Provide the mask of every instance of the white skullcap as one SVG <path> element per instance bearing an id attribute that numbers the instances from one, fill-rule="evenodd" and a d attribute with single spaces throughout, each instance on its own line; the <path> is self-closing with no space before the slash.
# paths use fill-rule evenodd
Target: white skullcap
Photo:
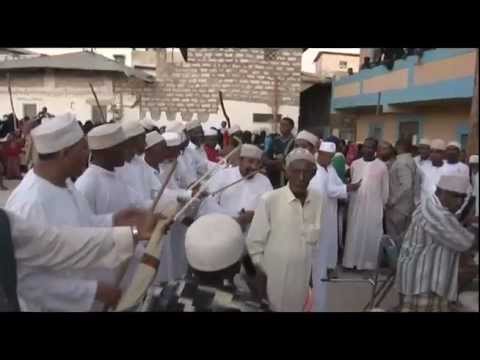
<path id="1" fill-rule="evenodd" d="M 218 136 L 217 131 L 214 130 L 210 128 L 208 128 L 204 130 L 204 136 Z"/>
<path id="2" fill-rule="evenodd" d="M 430 146 L 430 140 L 427 138 L 421 138 L 418 144 L 419 145 L 425 145 Z"/>
<path id="3" fill-rule="evenodd" d="M 312 133 L 305 130 L 301 130 L 296 137 L 296 140 L 304 140 L 308 142 L 313 145 L 313 146 L 318 147 L 319 142 L 319 138 L 315 135 Z"/>
<path id="4" fill-rule="evenodd" d="M 179 133 L 184 131 L 185 127 L 181 122 L 177 121 L 171 121 L 166 127 L 166 131 L 171 132 L 175 132 Z"/>
<path id="5" fill-rule="evenodd" d="M 80 141 L 84 136 L 83 132 L 72 113 L 66 113 L 68 114 L 61 115 L 42 122 L 43 123 L 31 131 L 31 135 L 36 149 L 39 154 L 47 154 L 54 153 L 73 145 Z"/>
<path id="6" fill-rule="evenodd" d="M 243 144 L 241 147 L 240 153 L 240 157 L 254 158 L 255 159 L 261 160 L 263 154 L 262 150 L 258 147 L 254 145 L 250 144 Z"/>
<path id="7" fill-rule="evenodd" d="M 456 192 L 462 194 L 467 194 L 470 186 L 469 180 L 467 176 L 449 175 L 442 175 L 438 183 L 437 187 L 444 190 Z"/>
<path id="8" fill-rule="evenodd" d="M 110 148 L 115 146 L 125 141 L 126 137 L 120 125 L 112 123 L 113 124 L 105 124 L 98 126 L 94 128 L 88 133 L 87 137 L 89 148 L 92 150 L 100 150 Z"/>
<path id="9" fill-rule="evenodd" d="M 461 149 L 461 145 L 458 142 L 454 141 L 450 141 L 447 145 L 447 147 L 452 146 L 456 147 L 460 150 Z"/>
<path id="10" fill-rule="evenodd" d="M 139 135 L 144 134 L 145 132 L 144 128 L 141 126 L 140 122 L 132 120 L 124 120 L 121 125 L 124 132 L 128 140 L 129 139 Z"/>
<path id="11" fill-rule="evenodd" d="M 145 129 L 149 130 L 149 131 L 154 129 L 158 127 L 157 126 L 154 120 L 152 119 L 149 111 L 147 111 L 147 112 L 144 119 L 140 120 L 140 123 Z"/>
<path id="12" fill-rule="evenodd" d="M 332 142 L 330 142 L 322 141 L 320 146 L 319 151 L 330 153 L 333 153 L 333 155 L 336 151 L 336 144 Z"/>
<path id="13" fill-rule="evenodd" d="M 212 272 L 224 269 L 239 261 L 244 251 L 244 239 L 240 226 L 232 217 L 222 214 L 210 214 L 201 217 L 194 222 L 188 229 L 186 233 L 185 244 L 186 257 L 190 266 L 196 270 Z"/>
<path id="14" fill-rule="evenodd" d="M 469 164 L 478 164 L 479 162 L 479 155 L 471 155 L 469 159 Z"/>
<path id="15" fill-rule="evenodd" d="M 198 127 L 201 127 L 201 123 L 200 120 L 196 119 L 197 120 L 192 120 L 186 123 L 185 128 L 188 131 L 192 130 Z"/>
<path id="16" fill-rule="evenodd" d="M 434 139 L 433 141 L 432 139 L 430 146 L 432 150 L 445 150 L 446 146 L 444 141 L 441 139 Z"/>
<path id="17" fill-rule="evenodd" d="M 288 167 L 293 161 L 300 160 L 305 160 L 315 164 L 315 159 L 313 155 L 307 150 L 302 148 L 296 148 L 293 150 L 287 155 L 286 160 L 286 166 Z"/>
<path id="18" fill-rule="evenodd" d="M 164 140 L 165 140 L 167 148 L 168 147 L 172 147 L 179 146 L 182 142 L 180 135 L 181 134 L 179 134 L 175 132 L 166 132 L 162 134 Z"/>
<path id="19" fill-rule="evenodd" d="M 241 129 L 239 125 L 234 125 L 228 129 L 228 133 L 231 134 L 233 134 L 237 132 L 241 131 Z"/>
<path id="20" fill-rule="evenodd" d="M 165 141 L 164 137 L 159 133 L 156 131 L 152 131 L 146 135 L 146 146 L 145 150 L 146 150 L 152 147 L 157 144 L 162 143 L 160 142 Z"/>

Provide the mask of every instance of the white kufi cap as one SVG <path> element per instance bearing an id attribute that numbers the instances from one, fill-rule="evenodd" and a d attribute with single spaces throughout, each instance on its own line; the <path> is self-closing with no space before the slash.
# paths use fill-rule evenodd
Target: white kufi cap
<path id="1" fill-rule="evenodd" d="M 190 266 L 197 270 L 210 272 L 225 269 L 240 260 L 244 250 L 244 240 L 240 226 L 232 217 L 222 214 L 210 214 L 201 217 L 194 222 L 188 229 L 186 233 L 185 244 L 186 257 Z"/>
<path id="2" fill-rule="evenodd" d="M 433 139 L 430 145 L 432 150 L 445 150 L 446 146 L 444 141 L 441 139 Z"/>
<path id="3" fill-rule="evenodd" d="M 204 130 L 204 136 L 218 136 L 217 131 L 214 130 L 210 128 L 208 128 Z"/>
<path id="4" fill-rule="evenodd" d="M 122 128 L 127 138 L 128 139 L 129 139 L 142 134 L 146 132 L 140 123 L 140 122 L 132 120 L 126 120 L 122 122 Z"/>
<path id="5" fill-rule="evenodd" d="M 462 194 L 467 194 L 469 189 L 470 185 L 468 177 L 464 176 L 452 175 L 442 175 L 438 183 L 437 187 L 449 191 L 456 192 Z"/>
<path id="6" fill-rule="evenodd" d="M 166 131 L 171 132 L 175 132 L 179 133 L 184 131 L 185 127 L 181 122 L 177 121 L 172 121 L 171 123 L 170 121 L 166 127 Z"/>
<path id="7" fill-rule="evenodd" d="M 425 145 L 430 146 L 431 144 L 429 139 L 427 138 L 421 138 L 418 144 L 419 145 Z"/>
<path id="8" fill-rule="evenodd" d="M 162 134 L 164 140 L 165 140 L 167 148 L 168 147 L 172 147 L 179 146 L 182 142 L 181 135 L 175 132 L 166 132 Z"/>
<path id="9" fill-rule="evenodd" d="M 469 159 L 469 164 L 478 164 L 479 162 L 479 155 L 471 155 Z"/>
<path id="10" fill-rule="evenodd" d="M 314 155 L 311 154 L 308 150 L 301 148 L 296 148 L 293 150 L 287 155 L 286 160 L 286 166 L 288 167 L 293 161 L 300 160 L 305 160 L 315 164 L 315 160 Z"/>
<path id="11" fill-rule="evenodd" d="M 250 144 L 243 144 L 241 147 L 240 153 L 240 157 L 255 158 L 253 159 L 261 160 L 263 154 L 262 150 L 258 147 L 254 145 Z"/>
<path id="12" fill-rule="evenodd" d="M 98 150 L 107 149 L 115 146 L 125 141 L 126 137 L 120 125 L 112 123 L 113 124 L 104 124 L 96 127 L 91 130 L 88 134 L 87 138 L 90 150 Z"/>
<path id="13" fill-rule="evenodd" d="M 186 123 L 185 128 L 188 131 L 192 130 L 198 127 L 201 127 L 201 123 L 200 120 L 196 119 L 197 120 L 192 120 Z"/>
<path id="14" fill-rule="evenodd" d="M 146 135 L 146 150 L 152 147 L 157 144 L 162 143 L 160 142 L 165 141 L 164 137 L 159 133 L 156 131 L 152 131 Z"/>
<path id="15" fill-rule="evenodd" d="M 322 141 L 321 145 L 320 146 L 319 151 L 330 153 L 333 153 L 333 155 L 336 151 L 336 147 L 335 143 L 331 142 Z"/>
<path id="16" fill-rule="evenodd" d="M 303 130 L 299 132 L 296 137 L 296 140 L 304 140 L 308 142 L 313 145 L 313 146 L 318 147 L 319 142 L 319 138 L 317 136 L 310 132 L 305 130 Z"/>
<path id="17" fill-rule="evenodd" d="M 458 148 L 459 150 L 461 149 L 461 145 L 458 142 L 454 141 L 450 141 L 447 145 L 447 147 L 453 146 Z"/>
<path id="18" fill-rule="evenodd" d="M 69 113 L 49 119 L 31 131 L 31 135 L 36 149 L 39 154 L 48 154 L 57 152 L 75 144 L 81 140 L 84 136 L 84 134 L 81 128 L 77 122 L 73 114 Z"/>

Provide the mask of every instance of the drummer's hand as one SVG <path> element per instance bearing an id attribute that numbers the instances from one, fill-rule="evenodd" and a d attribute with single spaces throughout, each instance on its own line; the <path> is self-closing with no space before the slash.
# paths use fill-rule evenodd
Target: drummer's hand
<path id="1" fill-rule="evenodd" d="M 95 296 L 95 299 L 103 303 L 108 307 L 116 307 L 121 297 L 122 293 L 121 289 L 116 288 L 101 282 L 97 282 L 97 288 Z"/>
<path id="2" fill-rule="evenodd" d="M 144 209 L 132 208 L 128 208 L 119 211 L 113 215 L 113 226 L 138 226 L 138 219 L 147 215 L 148 211 Z"/>

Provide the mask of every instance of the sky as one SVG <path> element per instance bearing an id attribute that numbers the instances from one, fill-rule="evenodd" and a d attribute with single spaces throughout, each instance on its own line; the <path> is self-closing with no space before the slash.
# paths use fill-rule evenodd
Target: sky
<path id="1" fill-rule="evenodd" d="M 330 51 L 359 54 L 360 50 L 359 48 L 310 48 L 304 52 L 302 60 L 302 71 L 307 72 L 315 72 L 315 68 L 313 61 L 319 51 Z M 114 54 L 126 55 L 126 65 L 131 66 L 131 48 L 95 48 L 96 52 L 112 59 Z M 72 52 L 82 51 L 83 48 L 27 48 L 29 50 L 49 55 L 54 55 Z"/>

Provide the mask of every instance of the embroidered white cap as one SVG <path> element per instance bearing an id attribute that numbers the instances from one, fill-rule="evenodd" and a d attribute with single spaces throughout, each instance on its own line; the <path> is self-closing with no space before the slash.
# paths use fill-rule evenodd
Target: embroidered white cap
<path id="1" fill-rule="evenodd" d="M 431 145 L 430 146 L 432 150 L 445 150 L 446 148 L 445 142 L 441 139 L 435 139 L 431 141 Z"/>
<path id="2" fill-rule="evenodd" d="M 147 150 L 155 145 L 160 143 L 163 141 L 165 141 L 164 137 L 159 133 L 156 131 L 152 131 L 146 135 L 146 146 L 145 150 Z"/>
<path id="3" fill-rule="evenodd" d="M 201 217 L 194 222 L 188 229 L 186 233 L 185 244 L 186 257 L 190 266 L 197 270 L 210 272 L 225 269 L 240 260 L 244 250 L 244 242 L 241 227 L 232 217 L 222 214 L 210 214 Z"/>
<path id="4" fill-rule="evenodd" d="M 479 162 L 479 155 L 471 155 L 469 158 L 469 164 L 478 164 Z"/>
<path id="5" fill-rule="evenodd" d="M 454 141 L 450 141 L 447 145 L 447 147 L 454 146 L 452 147 L 457 147 L 460 151 L 461 147 L 461 146 L 458 142 Z"/>
<path id="6" fill-rule="evenodd" d="M 425 145 L 430 146 L 431 144 L 429 139 L 427 138 L 421 138 L 418 144 L 419 145 Z"/>
<path id="7" fill-rule="evenodd" d="M 298 140 L 304 140 L 308 142 L 314 146 L 314 147 L 318 147 L 319 142 L 319 138 L 317 136 L 310 132 L 305 130 L 301 130 L 297 135 L 295 139 Z"/>
<path id="8" fill-rule="evenodd" d="M 188 131 L 192 130 L 198 127 L 202 127 L 201 124 L 200 120 L 196 119 L 197 120 L 192 120 L 186 123 L 185 128 Z"/>
<path id="9" fill-rule="evenodd" d="M 94 128 L 89 132 L 87 137 L 89 148 L 92 150 L 101 150 L 110 148 L 115 146 L 123 142 L 127 139 L 120 125 L 112 123 L 113 124 L 105 124 L 98 126 Z"/>
<path id="10" fill-rule="evenodd" d="M 456 192 L 462 194 L 467 194 L 470 185 L 468 177 L 464 176 L 452 175 L 442 175 L 437 185 L 438 188 L 449 191 Z"/>
<path id="11" fill-rule="evenodd" d="M 308 150 L 301 148 L 296 148 L 293 150 L 287 155 L 286 160 L 286 165 L 287 167 L 293 162 L 297 160 L 305 160 L 315 164 L 315 160 L 314 155 L 311 154 Z"/>
<path id="12" fill-rule="evenodd" d="M 214 130 L 210 128 L 206 128 L 205 130 L 204 128 L 204 136 L 218 136 L 217 131 Z"/>
<path id="13" fill-rule="evenodd" d="M 39 154 L 47 154 L 54 153 L 73 145 L 80 141 L 85 136 L 74 115 L 70 113 L 67 113 L 62 115 L 52 118 L 47 121 L 43 121 L 42 124 L 31 131 L 31 135 L 36 149 Z"/>
<path id="14" fill-rule="evenodd" d="M 244 144 L 241 146 L 240 153 L 240 157 L 255 158 L 253 159 L 261 160 L 263 154 L 262 150 L 258 147 L 254 145 L 250 144 Z"/>
<path id="15" fill-rule="evenodd" d="M 129 139 L 134 137 L 145 133 L 145 131 L 139 121 L 128 119 L 129 120 L 124 120 L 121 124 L 123 130 L 128 140 Z"/>
<path id="16" fill-rule="evenodd" d="M 162 134 L 164 140 L 165 140 L 167 148 L 168 147 L 172 147 L 179 146 L 182 142 L 182 140 L 179 133 L 174 132 L 166 132 Z"/>
<path id="17" fill-rule="evenodd" d="M 336 151 L 336 147 L 335 143 L 331 142 L 322 141 L 321 145 L 320 146 L 319 151 L 336 154 L 335 153 Z"/>

